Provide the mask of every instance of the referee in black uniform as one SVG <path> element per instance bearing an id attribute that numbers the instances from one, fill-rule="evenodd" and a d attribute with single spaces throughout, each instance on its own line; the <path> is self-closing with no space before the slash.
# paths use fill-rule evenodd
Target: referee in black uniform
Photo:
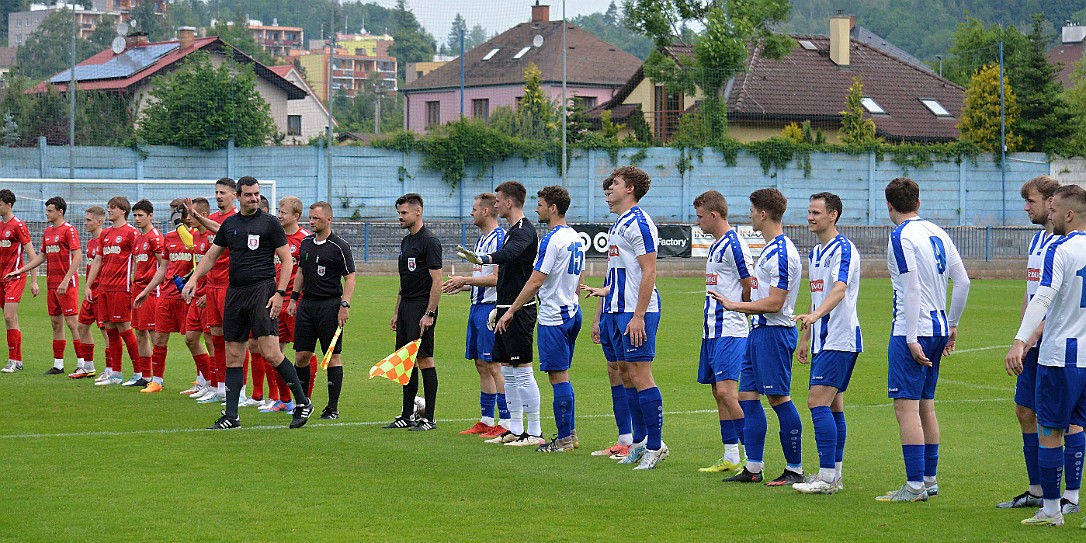
<path id="1" fill-rule="evenodd" d="M 292 390 L 297 404 L 290 427 L 298 428 L 306 423 L 312 411 L 312 405 L 301 386 L 295 367 L 286 360 L 278 344 L 278 325 L 277 320 L 293 264 L 284 231 L 278 220 L 259 209 L 260 198 L 258 181 L 249 175 L 238 180 L 236 189 L 240 205 L 240 213 L 233 215 L 222 223 L 212 245 L 185 285 L 182 294 L 186 301 L 190 301 L 199 278 L 208 273 L 225 248 L 230 250 L 229 282 L 226 294 L 223 329 L 226 342 L 226 408 L 221 417 L 208 429 L 230 429 L 240 427 L 238 404 L 243 383 L 245 350 L 250 336 L 254 338 L 261 353 L 275 368 Z M 274 260 L 276 254 L 283 263 L 277 283 Z"/>
<path id="2" fill-rule="evenodd" d="M 328 353 L 331 341 L 338 327 L 344 326 L 347 320 L 356 280 L 355 267 L 350 245 L 331 230 L 333 211 L 329 203 L 321 201 L 310 205 L 309 222 L 313 233 L 302 240 L 299 251 L 299 268 L 294 283 L 287 314 L 296 316 L 294 335 L 295 364 L 304 389 L 308 391 L 309 365 L 319 339 L 323 353 Z M 333 347 L 327 371 L 328 385 L 328 403 L 321 415 L 322 419 L 332 420 L 339 418 L 338 405 L 343 379 L 341 352 L 342 338 Z"/>
<path id="3" fill-rule="evenodd" d="M 396 208 L 401 228 L 409 231 L 403 239 L 398 262 L 400 285 L 396 307 L 390 326 L 396 333 L 396 350 L 421 337 L 422 341 L 417 354 L 417 363 L 412 371 L 409 383 L 403 387 L 402 413 L 384 428 L 409 428 L 414 431 L 428 431 L 436 428 L 434 412 L 438 387 L 438 379 L 434 359 L 434 331 L 441 292 L 442 252 L 440 241 L 422 222 L 423 200 L 419 194 L 409 192 L 396 200 Z M 415 397 L 418 391 L 419 372 L 422 376 L 426 411 L 421 419 L 415 420 Z"/>

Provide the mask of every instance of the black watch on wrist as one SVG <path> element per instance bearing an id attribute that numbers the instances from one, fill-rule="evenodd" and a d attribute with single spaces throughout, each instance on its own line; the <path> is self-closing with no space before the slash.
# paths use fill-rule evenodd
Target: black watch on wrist
<path id="1" fill-rule="evenodd" d="M 274 291 L 282 297 L 286 297 L 286 291 L 284 290 L 278 290 Z"/>
<path id="2" fill-rule="evenodd" d="M 341 300 L 339 303 L 340 307 L 345 308 L 350 308 L 351 306 L 349 302 L 345 300 Z"/>
<path id="3" fill-rule="evenodd" d="M 289 299 L 297 301 L 301 298 L 301 293 L 299 292 L 292 292 Z"/>
<path id="4" fill-rule="evenodd" d="M 432 318 L 436 318 L 437 314 L 437 312 L 435 311 L 426 311 L 424 315 Z"/>

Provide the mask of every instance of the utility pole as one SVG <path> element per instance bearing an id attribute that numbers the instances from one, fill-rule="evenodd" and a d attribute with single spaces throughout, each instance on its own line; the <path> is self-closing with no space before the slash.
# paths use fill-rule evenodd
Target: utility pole
<path id="1" fill-rule="evenodd" d="M 334 105 L 333 86 L 333 76 L 336 31 L 335 30 L 335 9 L 337 4 L 337 0 L 332 0 L 331 5 L 329 30 L 330 28 L 330 34 L 328 43 L 329 47 L 328 64 L 328 77 L 326 83 L 328 93 L 327 106 L 328 113 L 327 132 L 327 154 L 327 200 L 332 201 L 333 177 L 333 154 L 334 124 L 333 109 Z"/>
<path id="2" fill-rule="evenodd" d="M 72 17 L 71 55 L 70 78 L 67 90 L 69 99 L 69 178 L 74 180 L 74 176 L 75 120 L 76 67 L 77 21 L 74 5 L 69 5 Z"/>

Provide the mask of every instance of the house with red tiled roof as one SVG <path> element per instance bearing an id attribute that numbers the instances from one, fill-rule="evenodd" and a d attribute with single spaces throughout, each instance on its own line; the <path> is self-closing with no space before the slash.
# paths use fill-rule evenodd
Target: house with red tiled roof
<path id="1" fill-rule="evenodd" d="M 1081 61 L 1086 51 L 1086 26 L 1070 23 L 1061 28 L 1061 43 L 1048 49 L 1045 54 L 1046 60 L 1058 68 L 1058 76 L 1064 88 L 1070 88 L 1072 84 L 1072 75 L 1077 63 Z"/>
<path id="2" fill-rule="evenodd" d="M 127 97 L 137 117 L 153 98 L 148 94 L 154 87 L 156 76 L 167 74 L 178 68 L 187 56 L 199 51 L 207 52 L 214 63 L 219 64 L 229 57 L 238 63 L 252 66 L 256 75 L 256 91 L 267 101 L 278 133 L 290 134 L 290 103 L 305 100 L 308 95 L 305 89 L 274 70 L 224 42 L 218 36 L 196 37 L 194 27 L 183 27 L 179 32 L 179 39 L 161 42 L 147 42 L 145 35 L 132 35 L 126 38 L 125 48 L 116 51 L 111 48 L 96 54 L 75 66 L 75 77 L 79 90 L 93 90 L 119 93 Z M 62 93 L 66 92 L 72 77 L 70 70 L 64 70 L 33 88 L 30 92 L 44 92 L 51 87 Z M 306 126 L 305 118 L 297 120 L 299 126 Z M 309 138 L 303 139 L 299 134 L 298 143 L 306 143 Z M 318 115 L 313 111 L 310 116 Z"/>
<path id="3" fill-rule="evenodd" d="M 524 70 L 531 63 L 540 69 L 543 91 L 550 100 L 560 103 L 562 95 L 563 55 L 563 34 L 562 21 L 550 21 L 549 6 L 537 4 L 532 7 L 530 22 L 521 23 L 463 54 L 463 91 L 461 91 L 461 60 L 457 58 L 433 70 L 403 87 L 405 129 L 421 133 L 433 126 L 441 125 L 460 118 L 463 103 L 463 116 L 487 119 L 496 108 L 504 106 L 516 108 L 524 92 Z M 566 95 L 569 101 L 587 109 L 612 99 L 642 63 L 638 58 L 568 22 L 565 29 Z"/>
<path id="4" fill-rule="evenodd" d="M 294 144 L 305 144 L 313 138 L 326 134 L 329 111 L 317 97 L 313 89 L 294 64 L 270 66 L 271 70 L 288 81 L 306 91 L 306 97 L 301 100 L 289 100 L 287 104 L 287 121 L 286 142 Z"/>
<path id="5" fill-rule="evenodd" d="M 831 36 L 809 35 L 792 35 L 795 44 L 791 52 L 781 59 L 768 59 L 757 46 L 751 48 L 745 71 L 729 81 L 724 90 L 728 119 L 728 135 L 741 141 L 756 141 L 778 136 L 787 124 L 808 121 L 832 143 L 840 141 L 841 113 L 854 78 L 859 78 L 863 84 L 865 116 L 875 121 L 877 135 L 889 141 L 939 142 L 956 140 L 959 134 L 957 126 L 964 104 L 964 88 L 940 76 L 918 60 L 867 30 L 855 26 L 853 17 L 836 16 L 831 19 Z M 701 97 L 680 95 L 645 77 L 640 69 L 614 99 L 589 112 L 589 120 L 598 119 L 603 110 L 612 110 L 612 121 L 630 126 L 633 115 L 641 116 L 657 140 L 666 141 L 673 137 L 680 117 L 698 106 Z M 676 45 L 662 50 L 681 65 L 692 53 L 688 46 Z"/>

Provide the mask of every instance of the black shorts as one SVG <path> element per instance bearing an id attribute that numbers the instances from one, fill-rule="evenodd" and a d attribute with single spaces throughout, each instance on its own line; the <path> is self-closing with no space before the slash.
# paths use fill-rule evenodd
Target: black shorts
<path id="1" fill-rule="evenodd" d="M 396 350 L 420 337 L 420 321 L 425 314 L 428 304 L 428 300 L 405 301 L 401 300 L 396 323 Z M 421 358 L 432 358 L 434 351 L 434 328 L 436 327 L 437 317 L 435 317 L 433 326 L 427 329 L 426 333 L 422 335 L 422 341 L 417 356 Z"/>
<path id="2" fill-rule="evenodd" d="M 507 363 L 513 365 L 529 364 L 533 362 L 533 338 L 537 315 L 537 307 L 533 304 L 522 308 L 515 313 L 505 333 L 496 334 L 492 354 L 492 363 Z M 508 309 L 499 307 L 495 318 L 500 319 Z"/>
<path id="3" fill-rule="evenodd" d="M 278 323 L 276 318 L 271 318 L 267 306 L 269 300 L 276 290 L 276 284 L 274 280 L 271 279 L 243 287 L 228 286 L 224 306 L 223 332 L 225 341 L 234 342 L 247 342 L 250 337 L 257 338 L 270 335 L 278 336 Z"/>
<path id="4" fill-rule="evenodd" d="M 340 298 L 333 298 L 322 300 L 308 300 L 304 298 L 298 304 L 295 322 L 293 347 L 296 352 L 314 352 L 319 339 L 322 352 L 327 353 L 329 345 L 338 327 L 338 314 L 340 307 Z M 332 352 L 336 354 L 341 354 L 342 336 L 336 343 Z"/>

